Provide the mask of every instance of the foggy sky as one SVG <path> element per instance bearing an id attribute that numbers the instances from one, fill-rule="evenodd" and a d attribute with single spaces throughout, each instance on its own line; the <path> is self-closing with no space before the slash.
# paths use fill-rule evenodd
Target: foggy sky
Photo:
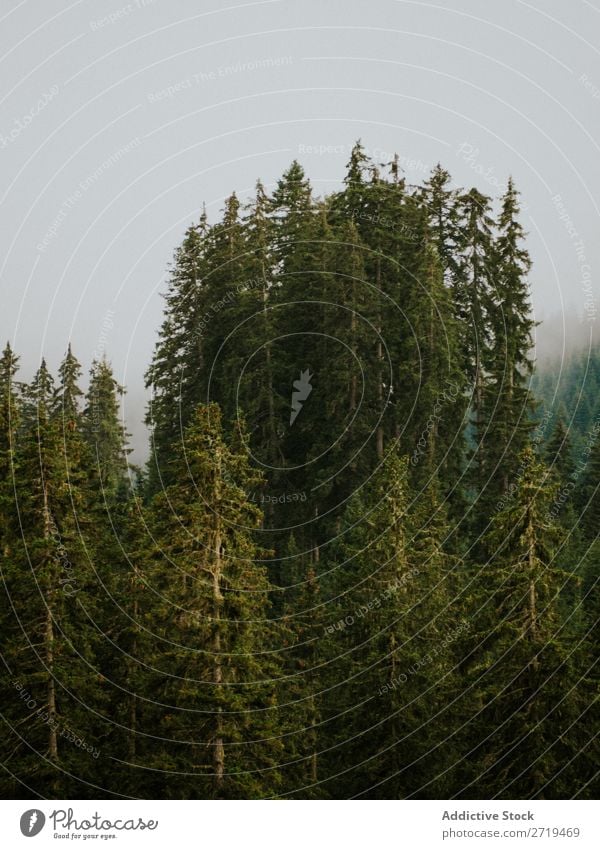
<path id="1" fill-rule="evenodd" d="M 233 189 L 245 201 L 259 176 L 269 188 L 295 157 L 303 164 L 318 195 L 339 187 L 353 141 L 360 137 L 376 161 L 385 162 L 398 151 L 409 183 L 420 183 L 438 160 L 450 170 L 457 185 L 475 185 L 482 191 L 497 196 L 511 173 L 523 195 L 523 218 L 534 263 L 530 285 L 537 320 L 552 316 L 544 346 L 563 350 L 562 315 L 567 315 L 568 342 L 587 340 L 600 298 L 597 281 L 600 183 L 600 6 L 586 0 L 484 3 L 471 0 L 431 3 L 400 0 L 275 0 L 224 5 L 216 0 L 77 0 L 0 0 L 0 267 L 1 341 L 9 339 L 21 357 L 23 378 L 29 378 L 44 354 L 55 371 L 69 340 L 87 372 L 92 359 L 106 353 L 128 391 L 124 412 L 140 460 L 146 439 L 141 423 L 146 395 L 142 382 L 160 324 L 167 265 L 187 226 L 198 219 L 204 200 L 212 221 Z"/>

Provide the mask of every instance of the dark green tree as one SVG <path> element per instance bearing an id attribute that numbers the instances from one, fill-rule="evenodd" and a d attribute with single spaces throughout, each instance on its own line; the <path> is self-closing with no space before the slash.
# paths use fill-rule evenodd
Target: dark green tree
<path id="1" fill-rule="evenodd" d="M 531 351 L 534 322 L 531 317 L 527 276 L 532 262 L 523 244 L 525 233 L 519 221 L 518 192 L 510 178 L 503 198 L 498 224 L 498 234 L 494 244 L 493 300 L 490 308 L 492 334 L 483 399 L 482 432 L 478 445 L 481 456 L 477 462 L 484 481 L 478 502 L 479 527 L 486 527 L 490 515 L 509 493 L 509 488 L 516 486 L 521 452 L 527 444 L 533 427 L 533 401 L 529 387 L 533 365 Z"/>
<path id="2" fill-rule="evenodd" d="M 532 447 L 525 448 L 520 457 L 522 471 L 516 491 L 508 506 L 494 517 L 486 541 L 489 561 L 478 570 L 479 593 L 473 615 L 471 664 L 469 670 L 471 717 L 468 724 L 468 763 L 474 777 L 461 788 L 465 798 L 561 798 L 572 793 L 573 785 L 583 779 L 575 773 L 585 765 L 573 756 L 590 743 L 585 716 L 588 708 L 579 679 L 582 660 L 576 633 L 562 615 L 561 596 L 574 576 L 556 567 L 554 558 L 562 536 L 558 526 L 547 518 L 557 489 L 544 465 L 536 457 Z"/>
<path id="3" fill-rule="evenodd" d="M 349 504 L 343 537 L 329 561 L 336 603 L 331 605 L 331 624 L 325 629 L 332 643 L 327 652 L 331 665 L 326 714 L 332 740 L 326 760 L 332 779 L 326 787 L 335 797 L 366 795 L 372 798 L 402 798 L 412 793 L 430 797 L 444 794 L 446 788 L 441 777 L 446 762 L 451 760 L 452 744 L 443 743 L 450 735 L 452 722 L 451 699 L 454 663 L 451 651 L 454 630 L 460 623 L 451 620 L 447 580 L 451 563 L 441 548 L 448 527 L 434 488 L 423 493 L 419 503 L 410 504 L 407 461 L 391 450 L 367 488 Z"/>
<path id="4" fill-rule="evenodd" d="M 158 676 L 152 692 L 164 707 L 159 735 L 169 741 L 159 761 L 185 773 L 170 780 L 168 793 L 179 797 L 244 798 L 271 795 L 279 785 L 278 760 L 281 747 L 277 732 L 275 628 L 269 621 L 269 587 L 261 549 L 254 539 L 262 518 L 259 509 L 246 499 L 245 492 L 257 484 L 257 474 L 249 468 L 246 453 L 234 454 L 223 440 L 219 408 L 214 405 L 199 407 L 186 430 L 182 445 L 174 447 L 173 460 L 176 484 L 155 498 L 151 509 L 152 532 L 157 545 L 152 564 L 143 577 L 156 595 L 152 610 L 153 629 L 163 646 L 154 663 Z"/>
<path id="5" fill-rule="evenodd" d="M 128 489 L 128 461 L 127 434 L 120 415 L 120 399 L 124 394 L 124 390 L 115 379 L 110 364 L 104 359 L 92 363 L 89 386 L 85 400 L 85 407 L 83 415 L 83 430 L 87 446 L 91 455 L 91 463 L 94 469 L 94 484 L 97 489 L 98 502 L 103 502 L 112 507 L 118 499 L 124 498 Z"/>
<path id="6" fill-rule="evenodd" d="M 76 795 L 95 797 L 99 789 L 94 782 L 95 764 L 101 745 L 103 726 L 97 715 L 101 701 L 94 662 L 95 631 L 90 622 L 94 619 L 95 604 L 87 541 L 89 535 L 82 443 L 77 425 L 63 429 L 62 410 L 67 382 L 62 380 L 58 394 L 44 360 L 27 390 L 28 422 L 17 451 L 14 499 L 18 517 L 19 536 L 13 542 L 3 568 L 4 587 L 14 617 L 4 630 L 5 676 L 3 690 L 9 734 L 5 742 L 11 756 L 10 778 L 4 774 L 5 788 L 10 795 L 25 790 L 55 798 Z M 69 389 L 77 397 L 74 382 Z"/>

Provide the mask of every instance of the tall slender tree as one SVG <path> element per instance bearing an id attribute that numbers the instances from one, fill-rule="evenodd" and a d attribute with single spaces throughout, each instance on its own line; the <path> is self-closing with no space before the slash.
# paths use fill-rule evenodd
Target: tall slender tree
<path id="1" fill-rule="evenodd" d="M 473 615 L 472 648 L 470 675 L 475 710 L 468 726 L 468 758 L 473 778 L 462 788 L 464 797 L 544 798 L 568 793 L 574 779 L 573 764 L 568 758 L 590 742 L 583 718 L 587 708 L 578 681 L 581 655 L 576 635 L 561 614 L 561 594 L 574 577 L 556 567 L 554 560 L 561 533 L 558 526 L 547 518 L 556 490 L 545 466 L 536 457 L 530 446 L 521 453 L 522 473 L 513 500 L 494 517 L 486 541 L 490 560 L 478 571 L 479 605 Z"/>
<path id="2" fill-rule="evenodd" d="M 268 619 L 269 586 L 260 548 L 253 539 L 261 520 L 260 510 L 245 499 L 245 492 L 258 481 L 244 454 L 233 454 L 223 439 L 219 408 L 215 404 L 197 409 L 180 448 L 175 447 L 173 461 L 178 483 L 156 498 L 152 508 L 152 526 L 157 545 L 155 560 L 146 577 L 157 598 L 152 614 L 155 630 L 164 645 L 155 665 L 160 675 L 154 690 L 168 710 L 162 717 L 162 735 L 170 740 L 167 760 L 185 767 L 185 791 L 182 784 L 178 792 L 217 798 L 256 797 L 271 794 L 278 787 L 278 757 L 281 747 L 277 734 L 276 670 L 274 630 Z"/>
<path id="3" fill-rule="evenodd" d="M 511 178 L 503 198 L 498 224 L 498 235 L 494 244 L 494 283 L 491 310 L 492 338 L 487 369 L 488 374 L 483 395 L 482 433 L 479 439 L 479 450 L 483 458 L 478 462 L 484 481 L 479 498 L 480 527 L 485 527 L 492 510 L 508 495 L 511 484 L 515 486 L 518 475 L 519 459 L 533 428 L 533 401 L 529 387 L 533 365 L 531 351 L 534 322 L 531 317 L 527 276 L 532 263 L 523 244 L 525 233 L 518 219 L 519 214 L 518 193 Z"/>

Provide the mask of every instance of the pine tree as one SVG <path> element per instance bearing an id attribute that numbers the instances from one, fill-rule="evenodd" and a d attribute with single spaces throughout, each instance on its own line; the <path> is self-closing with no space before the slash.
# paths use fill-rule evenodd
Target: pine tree
<path id="1" fill-rule="evenodd" d="M 247 319 L 240 331 L 241 356 L 234 372 L 237 392 L 235 403 L 227 413 L 232 417 L 239 406 L 244 412 L 250 433 L 250 438 L 259 461 L 271 470 L 271 482 L 273 482 L 273 468 L 282 466 L 281 440 L 277 429 L 283 400 L 277 390 L 278 380 L 277 376 L 281 366 L 274 355 L 274 339 L 277 335 L 277 315 L 273 308 L 273 294 L 276 283 L 273 249 L 273 222 L 270 216 L 271 202 L 262 183 L 258 181 L 254 200 L 246 210 L 246 251 L 245 278 L 251 282 L 243 296 L 241 306 Z M 244 363 L 243 374 L 240 367 Z"/>
<path id="2" fill-rule="evenodd" d="M 471 476 L 476 492 L 480 492 L 485 483 L 483 442 L 485 434 L 484 392 L 487 378 L 486 369 L 490 355 L 489 348 L 492 337 L 491 317 L 494 265 L 492 245 L 493 224 L 490 199 L 474 188 L 460 197 L 461 235 L 459 239 L 460 263 L 455 299 L 457 316 L 462 331 L 461 344 L 464 371 L 472 387 L 471 408 L 473 427 L 475 468 Z"/>
<path id="3" fill-rule="evenodd" d="M 4 632 L 5 660 L 10 680 L 3 682 L 11 735 L 6 743 L 14 750 L 14 782 L 22 782 L 30 790 L 50 797 L 95 795 L 93 776 L 101 727 L 96 718 L 99 701 L 94 656 L 95 633 L 90 624 L 95 609 L 86 543 L 86 503 L 80 438 L 76 426 L 63 432 L 61 419 L 53 410 L 56 399 L 62 410 L 67 383 L 62 381 L 58 396 L 44 360 L 27 392 L 29 419 L 18 450 L 15 496 L 20 538 L 13 543 L 3 576 L 14 619 Z M 13 793 L 19 785 L 11 783 Z"/>
<path id="4" fill-rule="evenodd" d="M 170 273 L 168 290 L 165 296 L 165 316 L 151 364 L 146 375 L 146 386 L 151 389 L 151 400 L 147 411 L 146 422 L 152 433 L 152 455 L 149 462 L 149 488 L 152 493 L 158 490 L 168 465 L 168 452 L 173 441 L 180 437 L 186 423 L 185 416 L 193 408 L 183 408 L 182 399 L 191 395 L 199 400 L 204 386 L 198 386 L 198 376 L 205 369 L 204 342 L 204 326 L 208 316 L 209 305 L 204 295 L 204 279 L 207 272 L 206 255 L 211 233 L 204 210 L 199 223 L 188 228 L 181 246 L 176 250 Z"/>
<path id="5" fill-rule="evenodd" d="M 582 476 L 578 499 L 579 513 L 581 526 L 585 539 L 591 542 L 597 538 L 600 527 L 600 438 L 597 434 L 586 451 L 586 457 L 585 470 Z"/>
<path id="6" fill-rule="evenodd" d="M 130 755 L 131 742 L 135 737 L 135 727 L 129 732 L 124 731 L 132 719 L 130 691 L 133 687 L 131 671 L 136 659 L 134 634 L 140 628 L 136 608 L 139 581 L 137 576 L 140 566 L 130 552 L 144 552 L 140 541 L 145 529 L 129 478 L 127 435 L 120 416 L 120 399 L 125 391 L 116 381 L 110 364 L 104 359 L 92 363 L 82 419 L 82 429 L 88 456 L 87 485 L 90 495 L 89 518 L 93 524 L 95 600 L 95 626 L 100 636 L 95 651 L 105 722 L 103 748 L 113 759 L 101 773 L 106 788 L 127 795 L 146 792 L 145 776 L 138 774 L 133 786 L 129 772 L 122 774 L 118 767 L 125 751 Z"/>
<path id="7" fill-rule="evenodd" d="M 422 193 L 426 205 L 430 231 L 440 259 L 448 285 L 458 289 L 461 275 L 460 266 L 460 258 L 461 226 L 459 200 L 457 196 L 457 191 L 451 188 L 451 174 L 438 163 L 432 172 L 430 178 L 424 185 Z M 457 290 L 457 304 L 459 299 Z"/>
<path id="8" fill-rule="evenodd" d="M 554 471 L 561 483 L 565 483 L 570 480 L 575 471 L 575 466 L 571 454 L 571 443 L 569 434 L 569 430 L 565 424 L 564 408 L 558 414 L 553 431 L 547 443 L 545 453 L 546 461 L 551 469 Z"/>
<path id="9" fill-rule="evenodd" d="M 453 488 L 457 504 L 461 504 L 459 479 L 463 467 L 464 453 L 463 419 L 465 414 L 464 380 L 459 363 L 457 326 L 453 316 L 449 290 L 443 286 L 442 272 L 436 248 L 426 242 L 416 284 L 412 293 L 411 323 L 415 339 L 410 358 L 402 364 L 412 376 L 412 393 L 416 408 L 409 424 L 416 481 L 426 481 L 436 474 L 446 495 Z"/>
<path id="10" fill-rule="evenodd" d="M 234 414 L 239 402 L 236 396 L 243 360 L 239 359 L 240 336 L 244 336 L 244 312 L 241 297 L 248 284 L 247 263 L 248 262 L 245 226 L 240 214 L 240 201 L 235 193 L 226 199 L 222 219 L 212 228 L 210 242 L 206 252 L 206 270 L 203 299 L 207 306 L 201 332 L 203 342 L 204 370 L 193 374 L 196 387 L 202 386 L 202 390 L 182 395 L 183 410 L 193 410 L 198 403 L 218 402 L 229 418 Z"/>
<path id="11" fill-rule="evenodd" d="M 335 796 L 367 795 L 372 798 L 399 798 L 415 793 L 433 797 L 443 791 L 439 779 L 447 756 L 443 741 L 449 733 L 448 706 L 453 664 L 449 649 L 451 629 L 446 594 L 446 559 L 440 551 L 446 529 L 435 493 L 429 489 L 420 504 L 409 506 L 407 462 L 391 450 L 367 491 L 349 505 L 344 539 L 333 556 L 332 571 L 336 571 L 337 610 L 327 630 L 333 642 L 327 656 L 338 659 L 329 675 L 338 679 L 329 688 L 328 723 L 337 731 L 328 761 L 330 773 L 336 779 L 327 786 Z"/>
<path id="12" fill-rule="evenodd" d="M 577 686 L 579 676 L 577 640 L 561 614 L 561 594 L 573 577 L 555 566 L 554 557 L 562 535 L 557 525 L 546 517 L 557 490 L 541 461 L 528 446 L 520 457 L 522 472 L 514 497 L 506 507 L 493 518 L 486 542 L 490 560 L 478 571 L 479 592 L 473 614 L 472 650 L 469 683 L 472 694 L 471 716 L 467 730 L 469 750 L 465 755 L 472 769 L 472 779 L 461 788 L 465 798 L 560 798 L 571 793 L 576 773 L 562 767 L 581 746 L 586 732 L 580 719 L 584 709 L 581 690 Z"/>
<path id="13" fill-rule="evenodd" d="M 174 468 L 177 484 L 155 498 L 152 510 L 152 529 L 158 548 L 145 579 L 157 595 L 152 615 L 155 633 L 162 639 L 162 651 L 153 664 L 160 674 L 153 691 L 167 710 L 162 717 L 161 737 L 169 739 L 165 761 L 185 770 L 185 783 L 178 785 L 178 794 L 214 798 L 244 798 L 270 795 L 278 786 L 277 706 L 275 696 L 276 659 L 271 647 L 275 645 L 272 625 L 268 622 L 269 588 L 261 550 L 253 538 L 262 518 L 259 510 L 245 499 L 245 492 L 257 483 L 257 475 L 249 469 L 245 454 L 233 454 L 223 440 L 219 408 L 212 405 L 198 408 L 188 428 L 181 448 L 174 447 Z"/>
<path id="14" fill-rule="evenodd" d="M 14 468 L 16 441 L 19 428 L 20 414 L 20 400 L 17 396 L 14 379 L 18 370 L 19 359 L 13 352 L 8 342 L 0 360 L 0 547 L 0 551 L 7 555 L 9 542 L 12 535 L 11 529 L 14 525 L 15 512 L 14 495 Z"/>
<path id="15" fill-rule="evenodd" d="M 67 352 L 59 368 L 59 373 L 60 386 L 55 398 L 55 404 L 58 411 L 63 417 L 65 428 L 73 429 L 79 422 L 80 412 L 80 398 L 84 395 L 78 385 L 81 375 L 81 366 L 73 354 L 70 343 Z"/>
<path id="16" fill-rule="evenodd" d="M 285 560 L 285 571 L 289 584 L 284 590 L 285 599 L 282 605 L 283 667 L 279 699 L 284 748 L 282 775 L 282 794 L 303 798 L 320 798 L 322 794 L 320 783 L 320 747 L 324 745 L 320 725 L 321 720 L 323 643 L 325 606 L 322 597 L 319 564 L 312 551 L 300 551 L 292 531 L 286 550 L 282 553 Z"/>
<path id="17" fill-rule="evenodd" d="M 318 199 L 301 165 L 294 160 L 270 192 L 259 180 L 250 204 L 231 193 L 218 220 L 210 226 L 205 212 L 184 234 L 169 274 L 164 320 L 147 376 L 152 457 L 133 485 L 120 406 L 122 391 L 107 360 L 93 363 L 85 400 L 79 387 L 81 369 L 69 344 L 55 384 L 44 361 L 29 387 L 16 382 L 17 359 L 8 345 L 0 359 L 0 533 L 3 736 L 4 796 L 218 798 L 592 797 L 596 764 L 598 607 L 600 442 L 597 438 L 599 359 L 597 350 L 571 355 L 562 371 L 550 362 L 533 377 L 527 255 L 515 184 L 510 180 L 495 222 L 490 198 L 475 189 L 458 189 L 440 164 L 422 187 L 407 184 L 398 159 L 374 164 L 357 141 L 340 191 Z M 535 413 L 531 384 L 543 400 L 543 425 Z"/>
<path id="18" fill-rule="evenodd" d="M 529 294 L 527 276 L 531 263 L 528 253 L 522 244 L 525 234 L 518 220 L 518 193 L 511 179 L 503 199 L 498 224 L 499 231 L 494 247 L 494 286 L 491 316 L 493 338 L 486 370 L 488 374 L 483 394 L 482 433 L 478 450 L 482 452 L 481 466 L 484 482 L 478 502 L 479 527 L 485 527 L 492 510 L 509 494 L 509 487 L 515 484 L 520 455 L 527 443 L 534 425 L 532 417 L 533 401 L 528 387 L 533 366 L 531 355 L 533 321 L 530 316 Z"/>
<path id="19" fill-rule="evenodd" d="M 271 205 L 274 222 L 274 248 L 275 260 L 282 274 L 305 273 L 309 270 L 302 263 L 302 246 L 305 239 L 307 221 L 314 216 L 314 209 L 311 186 L 301 165 L 295 159 L 278 182 L 271 198 Z"/>
<path id="20" fill-rule="evenodd" d="M 90 372 L 90 379 L 83 416 L 83 430 L 86 442 L 91 455 L 94 469 L 94 484 L 97 488 L 98 503 L 103 502 L 110 507 L 114 507 L 117 500 L 125 496 L 128 488 L 127 435 L 120 419 L 120 398 L 124 395 L 124 390 L 115 379 L 110 364 L 104 359 L 93 363 Z"/>

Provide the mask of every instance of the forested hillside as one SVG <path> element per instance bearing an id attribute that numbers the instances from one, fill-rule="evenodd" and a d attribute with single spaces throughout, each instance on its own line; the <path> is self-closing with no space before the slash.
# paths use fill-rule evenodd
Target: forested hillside
<path id="1" fill-rule="evenodd" d="M 594 346 L 569 353 L 565 358 L 558 357 L 544 358 L 537 365 L 532 384 L 533 391 L 539 402 L 539 407 L 541 418 L 547 412 L 549 421 L 556 423 L 557 419 L 561 418 L 570 431 L 570 439 L 575 450 L 582 448 L 587 436 L 600 419 L 600 347 Z M 580 335 L 585 339 L 584 330 Z"/>
<path id="2" fill-rule="evenodd" d="M 384 166 L 371 163 L 357 142 L 341 190 L 318 198 L 297 161 L 268 189 L 259 182 L 250 203 L 231 194 L 214 224 L 204 212 L 175 251 L 158 342 L 147 373 L 152 456 L 144 473 L 133 478 L 127 464 L 127 438 L 119 421 L 119 388 L 106 361 L 94 363 L 86 397 L 82 396 L 80 365 L 69 348 L 55 381 L 43 362 L 31 385 L 19 383 L 17 355 L 7 345 L 0 363 L 0 543 L 2 554 L 2 791 L 5 796 L 192 798 L 590 798 L 597 792 L 597 691 L 600 441 L 597 437 L 598 401 L 586 379 L 576 442 L 560 404 L 572 411 L 576 361 L 563 394 L 553 397 L 551 371 L 535 380 L 542 406 L 533 397 L 527 239 L 519 220 L 519 195 L 511 179 L 500 199 L 456 187 L 440 165 L 421 186 L 407 185 L 396 159 Z"/>

